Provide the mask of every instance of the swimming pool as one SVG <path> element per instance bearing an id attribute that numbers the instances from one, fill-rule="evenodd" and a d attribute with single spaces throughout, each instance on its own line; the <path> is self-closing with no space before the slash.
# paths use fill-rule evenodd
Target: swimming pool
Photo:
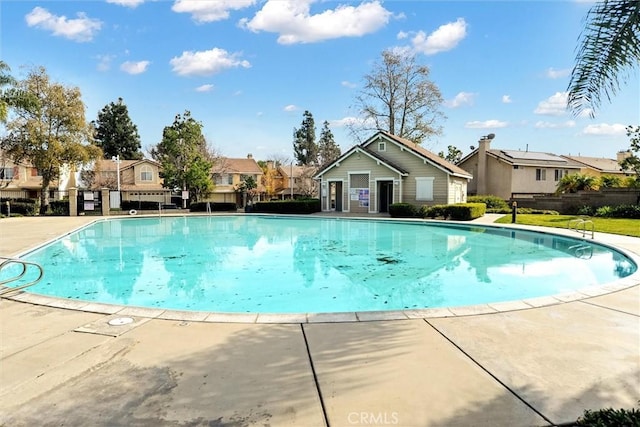
<path id="1" fill-rule="evenodd" d="M 399 310 L 460 306 L 525 299 L 573 291 L 584 287 L 609 283 L 637 272 L 637 265 L 621 252 L 584 240 L 507 228 L 414 221 L 246 215 L 230 216 L 153 217 L 100 220 L 27 254 L 22 258 L 40 263 L 45 271 L 44 279 L 28 292 L 77 300 L 166 309 L 239 313 L 297 313 Z"/>

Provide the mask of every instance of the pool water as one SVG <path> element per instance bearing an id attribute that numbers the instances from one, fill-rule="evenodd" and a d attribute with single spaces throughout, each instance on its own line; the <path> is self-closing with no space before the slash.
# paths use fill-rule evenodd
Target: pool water
<path id="1" fill-rule="evenodd" d="M 573 291 L 583 287 L 609 283 L 636 272 L 637 267 L 630 259 L 615 250 L 583 240 L 513 229 L 446 224 L 418 221 L 370 220 L 334 218 L 232 215 L 226 216 L 156 217 L 101 220 L 55 241 L 22 257 L 41 264 L 46 272 L 41 282 L 30 288 L 29 292 L 79 300 L 167 309 L 230 312 L 288 313 L 393 310 L 457 306 L 524 299 Z"/>

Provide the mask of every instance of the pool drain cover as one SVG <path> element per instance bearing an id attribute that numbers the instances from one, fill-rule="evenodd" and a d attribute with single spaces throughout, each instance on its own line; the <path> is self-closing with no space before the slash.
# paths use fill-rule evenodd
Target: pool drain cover
<path id="1" fill-rule="evenodd" d="M 129 317 L 119 317 L 117 318 L 111 319 L 108 323 L 109 325 L 114 326 L 121 326 L 133 323 L 134 319 Z"/>

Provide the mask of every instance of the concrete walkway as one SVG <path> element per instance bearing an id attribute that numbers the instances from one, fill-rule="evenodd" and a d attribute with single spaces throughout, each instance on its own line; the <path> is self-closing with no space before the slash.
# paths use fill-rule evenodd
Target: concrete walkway
<path id="1" fill-rule="evenodd" d="M 122 309 L 114 314 L 62 309 L 4 299 L 0 300 L 0 425 L 5 426 L 367 426 L 543 426 L 574 422 L 586 409 L 637 407 L 640 396 L 640 282 L 637 274 L 626 289 L 604 295 L 560 301 L 540 307 L 478 315 L 435 317 L 371 322 L 258 324 L 164 319 L 134 315 L 132 324 L 112 327 L 106 321 L 133 312 Z M 15 255 L 90 222 L 93 218 L 13 218 L 0 220 L 0 255 Z M 596 238 L 640 255 L 640 239 L 595 233 Z"/>

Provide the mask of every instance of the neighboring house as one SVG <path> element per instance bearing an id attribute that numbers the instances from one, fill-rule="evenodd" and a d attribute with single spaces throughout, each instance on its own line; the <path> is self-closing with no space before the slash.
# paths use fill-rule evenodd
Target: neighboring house
<path id="1" fill-rule="evenodd" d="M 281 165 L 274 168 L 272 160 L 267 163 L 267 171 L 274 171 L 270 173 L 272 194 L 275 198 L 286 199 L 305 197 L 318 197 L 318 184 L 314 177 L 317 168 L 311 166 Z"/>
<path id="2" fill-rule="evenodd" d="M 221 158 L 216 161 L 212 171 L 214 186 L 213 192 L 209 195 L 208 199 L 214 202 L 235 203 L 240 207 L 244 207 L 248 202 L 247 195 L 238 191 L 239 186 L 247 177 L 252 176 L 258 187 L 252 193 L 253 201 L 261 200 L 265 192 L 265 188 L 262 182 L 263 171 L 254 159 L 252 155 L 248 153 L 247 158 Z"/>
<path id="3" fill-rule="evenodd" d="M 561 156 L 581 165 L 580 173 L 598 177 L 605 175 L 616 176 L 623 178 L 633 174 L 633 172 L 623 170 L 619 163 L 632 154 L 627 151 L 621 151 L 617 153 L 617 159 L 590 157 L 581 156 L 563 155 Z"/>
<path id="4" fill-rule="evenodd" d="M 153 201 L 163 203 L 171 202 L 172 189 L 163 188 L 163 180 L 160 176 L 160 164 L 152 159 L 132 160 L 120 160 L 119 163 L 110 159 L 99 159 L 93 167 L 94 177 L 91 183 L 84 183 L 78 178 L 79 187 L 87 187 L 94 190 L 98 190 L 102 188 L 108 188 L 113 191 L 118 190 L 118 184 L 121 191 L 122 201 Z"/>
<path id="5" fill-rule="evenodd" d="M 33 166 L 28 162 L 16 163 L 5 157 L 0 152 L 0 197 L 15 198 L 26 198 L 35 199 L 39 197 L 42 186 L 42 177 L 37 168 Z M 57 198 L 58 181 L 50 182 L 50 197 Z"/>
<path id="6" fill-rule="evenodd" d="M 458 166 L 474 176 L 468 187 L 468 195 L 493 195 L 507 200 L 518 197 L 531 197 L 538 195 L 553 194 L 556 190 L 559 180 L 566 175 L 580 172 L 582 165 L 570 159 L 548 153 L 514 150 L 490 149 L 492 139 L 490 135 L 481 139 L 477 148 L 458 162 Z"/>
<path id="7" fill-rule="evenodd" d="M 472 176 L 466 171 L 412 142 L 383 131 L 379 131 L 360 145 L 354 146 L 334 161 L 320 170 L 314 177 L 320 181 L 322 211 L 332 211 L 362 213 L 381 213 L 389 211 L 389 205 L 393 203 L 409 203 L 417 206 L 466 202 L 467 185 Z"/>

